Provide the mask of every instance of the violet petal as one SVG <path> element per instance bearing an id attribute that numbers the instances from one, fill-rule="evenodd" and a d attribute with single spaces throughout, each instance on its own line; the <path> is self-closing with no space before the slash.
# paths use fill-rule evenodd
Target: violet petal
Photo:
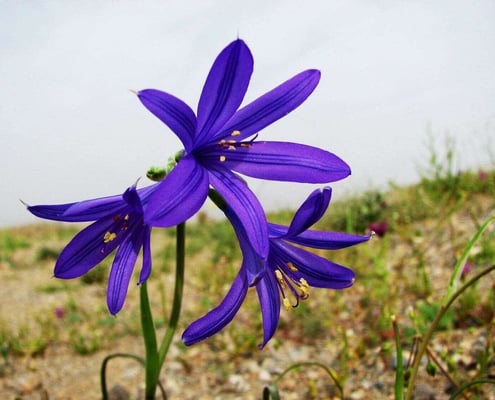
<path id="1" fill-rule="evenodd" d="M 203 340 L 217 333 L 232 321 L 232 320 L 242 304 L 246 295 L 248 287 L 245 271 L 241 269 L 234 281 L 228 293 L 219 306 L 215 308 L 199 319 L 187 327 L 182 336 L 182 340 L 188 346 Z"/>
<path id="2" fill-rule="evenodd" d="M 196 162 L 194 158 L 185 156 L 179 162 L 160 184 L 151 196 L 149 200 L 149 204 L 145 210 L 145 221 L 147 225 L 159 227 L 167 227 L 174 226 L 187 220 L 200 209 L 207 197 L 209 183 L 207 173 L 203 167 Z"/>
<path id="3" fill-rule="evenodd" d="M 314 90 L 318 84 L 320 77 L 320 72 L 316 70 L 307 70 L 298 74 L 239 110 L 225 126 L 215 137 L 215 139 L 221 138 L 231 134 L 233 130 L 241 131 L 237 139 L 242 140 L 253 135 L 272 123 L 285 116 L 303 103 Z"/>
<path id="4" fill-rule="evenodd" d="M 210 135 L 215 133 L 219 129 L 229 120 L 241 104 L 248 87 L 249 82 L 253 69 L 253 58 L 249 49 L 243 41 L 238 39 L 227 46 L 219 55 L 216 59 L 209 73 L 200 98 L 197 112 L 198 118 L 197 134 L 196 141 L 199 143 L 205 143 L 212 139 Z"/>
<path id="5" fill-rule="evenodd" d="M 248 147 L 238 147 L 234 150 L 223 150 L 218 146 L 208 151 L 207 155 L 209 159 L 215 160 L 224 159 L 222 163 L 225 167 L 245 175 L 260 179 L 309 183 L 327 183 L 343 179 L 350 175 L 350 167 L 337 156 L 327 151 L 311 146 L 287 142 L 254 142 Z"/>
<path id="6" fill-rule="evenodd" d="M 191 150 L 196 129 L 196 116 L 190 107 L 181 100 L 172 95 L 165 92 L 153 89 L 146 89 L 137 93 L 140 100 L 147 109 L 169 127 L 177 136 L 181 141 L 187 151 Z"/>

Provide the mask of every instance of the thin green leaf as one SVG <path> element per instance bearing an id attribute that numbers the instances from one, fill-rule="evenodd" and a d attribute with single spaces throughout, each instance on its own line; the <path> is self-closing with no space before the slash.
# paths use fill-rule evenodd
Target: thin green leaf
<path id="1" fill-rule="evenodd" d="M 456 264 L 453 272 L 450 279 L 447 292 L 443 302 L 444 305 L 448 303 L 456 291 L 461 277 L 462 271 L 466 262 L 468 257 L 471 250 L 492 221 L 495 220 L 495 216 L 489 218 L 478 230 L 471 240 L 470 240 Z"/>

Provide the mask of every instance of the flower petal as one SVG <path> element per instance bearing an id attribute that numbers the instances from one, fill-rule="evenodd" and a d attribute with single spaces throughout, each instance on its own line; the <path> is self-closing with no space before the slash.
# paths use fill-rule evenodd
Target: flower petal
<path id="1" fill-rule="evenodd" d="M 231 207 L 227 206 L 224 212 L 231 223 L 236 233 L 239 242 L 243 257 L 243 267 L 247 274 L 247 279 L 249 286 L 251 286 L 256 283 L 264 272 L 265 260 L 264 258 L 259 256 L 255 250 L 247 237 L 246 232 L 242 223 Z"/>
<path id="2" fill-rule="evenodd" d="M 225 167 L 245 175 L 262 179 L 308 183 L 327 183 L 343 179 L 350 175 L 350 168 L 345 162 L 335 155 L 327 151 L 311 146 L 287 142 L 253 142 L 247 147 L 238 147 L 234 150 L 225 150 L 217 146 L 205 153 L 209 159 L 218 160 L 222 157 Z"/>
<path id="3" fill-rule="evenodd" d="M 28 210 L 33 214 L 41 218 L 60 221 L 71 222 L 79 222 L 92 221 L 106 217 L 120 214 L 124 208 L 128 206 L 124 200 L 122 194 L 99 198 L 71 203 L 55 205 L 45 205 L 27 206 Z M 156 188 L 157 183 L 137 190 L 142 203 L 147 201 L 148 197 Z"/>
<path id="4" fill-rule="evenodd" d="M 192 323 L 184 332 L 182 336 L 183 342 L 188 346 L 196 343 L 210 337 L 218 332 L 231 322 L 237 312 L 242 304 L 246 295 L 248 287 L 247 277 L 242 267 L 234 281 L 232 286 L 224 299 L 219 306 L 209 312 L 204 316 Z"/>
<path id="5" fill-rule="evenodd" d="M 332 262 L 324 258 L 305 250 L 277 240 L 276 243 L 271 242 L 270 251 L 270 258 L 276 259 L 277 265 L 287 265 L 289 262 L 298 269 L 296 272 L 291 272 L 295 281 L 304 278 L 310 286 L 323 288 L 340 289 L 346 288 L 352 286 L 355 276 L 354 272 L 348 268 Z"/>
<path id="6" fill-rule="evenodd" d="M 298 235 L 286 239 L 296 244 L 308 247 L 320 249 L 333 250 L 342 249 L 367 241 L 371 238 L 371 234 L 363 235 L 358 235 L 339 232 L 328 232 L 312 230 L 308 230 Z M 275 226 L 277 229 L 286 228 L 282 226 Z"/>
<path id="7" fill-rule="evenodd" d="M 139 99 L 146 108 L 170 128 L 177 136 L 181 140 L 187 152 L 192 149 L 196 127 L 196 116 L 190 107 L 181 100 L 168 93 L 153 89 L 145 89 L 137 93 Z"/>
<path id="8" fill-rule="evenodd" d="M 33 214 L 38 217 L 51 220 L 71 222 L 93 221 L 113 214 L 117 214 L 128 205 L 123 200 L 121 195 L 114 196 L 79 202 L 55 205 L 45 205 L 27 206 L 28 210 Z"/>
<path id="9" fill-rule="evenodd" d="M 111 314 L 114 315 L 120 311 L 124 303 L 127 294 L 129 283 L 143 240 L 143 236 L 144 232 L 142 227 L 137 227 L 134 231 L 124 239 L 116 253 L 115 258 L 110 271 L 107 292 L 107 306 Z"/>
<path id="10" fill-rule="evenodd" d="M 242 140 L 262 130 L 262 129 L 288 114 L 304 102 L 317 86 L 321 75 L 318 70 L 307 70 L 300 73 L 257 99 L 241 109 L 228 121 L 224 128 L 215 137 L 215 139 L 224 137 L 231 134 L 234 131 L 240 131 L 240 135 L 235 138 L 238 140 Z"/>
<path id="11" fill-rule="evenodd" d="M 99 263 L 113 251 L 121 242 L 125 235 L 118 235 L 112 240 L 105 243 L 104 239 L 106 232 L 113 232 L 112 228 L 116 222 L 110 217 L 108 218 L 99 220 L 78 233 L 64 249 L 61 253 L 55 265 L 54 275 L 58 278 L 69 279 L 81 276 Z"/>
<path id="12" fill-rule="evenodd" d="M 238 39 L 227 46 L 219 55 L 216 59 L 209 73 L 201 95 L 198 107 L 198 113 L 197 140 L 198 144 L 204 144 L 211 140 L 211 135 L 216 133 L 232 116 L 241 104 L 248 87 L 253 68 L 253 58 L 249 49 L 243 41 Z"/>
<path id="13" fill-rule="evenodd" d="M 194 158 L 186 156 L 180 160 L 174 168 L 159 185 L 151 196 L 147 207 L 145 210 L 145 221 L 147 225 L 161 227 L 167 227 L 174 226 L 185 221 L 198 211 L 201 207 L 206 199 L 209 185 L 208 179 L 208 175 L 203 167 L 196 162 Z"/>
<path id="14" fill-rule="evenodd" d="M 143 255 L 142 268 L 140 273 L 139 284 L 141 284 L 148 279 L 151 272 L 152 266 L 151 242 L 151 229 L 147 225 L 144 229 L 143 240 Z"/>
<path id="15" fill-rule="evenodd" d="M 324 187 L 326 188 L 314 190 L 299 208 L 294 216 L 286 235 L 286 239 L 297 235 L 303 232 L 320 220 L 327 209 L 330 202 L 332 191 L 330 187 Z"/>
<path id="16" fill-rule="evenodd" d="M 260 350 L 264 347 L 274 334 L 279 323 L 281 302 L 277 284 L 273 273 L 268 273 L 257 283 L 256 288 L 262 313 L 264 338 L 263 343 L 259 346 Z"/>
<path id="17" fill-rule="evenodd" d="M 266 217 L 259 201 L 253 193 L 243 181 L 230 171 L 224 168 L 209 166 L 210 183 L 220 194 L 231 208 L 244 228 L 246 235 L 254 250 L 260 257 L 265 258 L 268 254 L 269 247 L 267 225 Z"/>

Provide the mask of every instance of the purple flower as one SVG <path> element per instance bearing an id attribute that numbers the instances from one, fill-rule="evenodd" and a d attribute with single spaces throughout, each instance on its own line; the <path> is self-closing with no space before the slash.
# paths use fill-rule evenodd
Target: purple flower
<path id="1" fill-rule="evenodd" d="M 331 250 L 342 249 L 369 240 L 370 235 L 361 236 L 343 233 L 307 230 L 321 218 L 328 206 L 331 196 L 331 189 L 327 187 L 322 190 L 315 190 L 299 208 L 289 227 L 269 223 L 267 227 L 269 234 L 269 252 L 266 262 L 258 256 L 247 239 L 246 233 L 241 222 L 232 209 L 227 206 L 225 213 L 232 223 L 237 234 L 243 255 L 243 264 L 231 288 L 220 305 L 201 318 L 190 325 L 185 331 L 182 338 L 186 345 L 191 345 L 212 336 L 226 326 L 233 319 L 243 302 L 249 286 L 246 271 L 251 263 L 263 263 L 264 273 L 255 285 L 260 303 L 263 321 L 264 339 L 260 349 L 271 339 L 278 325 L 281 305 L 289 309 L 308 297 L 310 287 L 337 289 L 347 288 L 353 284 L 355 275 L 352 270 L 307 251 L 299 246 Z"/>
<path id="2" fill-rule="evenodd" d="M 151 271 L 150 234 L 152 228 L 144 223 L 144 216 L 143 207 L 157 185 L 153 185 L 139 190 L 133 185 L 122 195 L 108 197 L 67 204 L 55 205 L 40 205 L 27 207 L 31 213 L 39 217 L 52 220 L 72 222 L 95 221 L 76 235 L 61 253 L 56 263 L 54 271 L 55 277 L 66 279 L 76 278 L 83 275 L 98 264 L 118 247 L 110 272 L 107 293 L 107 305 L 111 314 L 115 314 L 121 310 L 127 293 L 129 283 L 140 249 L 143 248 L 143 261 L 139 283 L 145 282 Z"/>
<path id="3" fill-rule="evenodd" d="M 332 153 L 307 145 L 284 142 L 256 141 L 257 133 L 298 107 L 313 91 L 319 82 L 320 72 L 316 70 L 305 70 L 239 110 L 253 72 L 253 60 L 250 50 L 242 40 L 236 40 L 227 46 L 216 59 L 210 71 L 200 97 L 197 114 L 181 100 L 165 92 L 149 89 L 138 92 L 138 97 L 145 107 L 169 127 L 182 142 L 185 149 L 176 156 L 178 163 L 161 183 L 151 199 L 145 214 L 145 221 L 153 226 L 168 227 L 183 222 L 199 210 L 207 196 L 210 184 L 217 190 L 233 210 L 244 227 L 246 236 L 261 257 L 266 257 L 268 250 L 268 235 L 266 218 L 259 201 L 243 181 L 234 172 L 261 179 L 314 183 L 325 183 L 343 179 L 351 173 L 348 165 Z M 249 281 L 254 281 L 258 273 L 254 272 Z"/>
<path id="4" fill-rule="evenodd" d="M 388 224 L 386 220 L 383 220 L 379 222 L 374 222 L 370 224 L 369 229 L 375 233 L 378 237 L 383 237 L 386 233 L 388 229 Z"/>

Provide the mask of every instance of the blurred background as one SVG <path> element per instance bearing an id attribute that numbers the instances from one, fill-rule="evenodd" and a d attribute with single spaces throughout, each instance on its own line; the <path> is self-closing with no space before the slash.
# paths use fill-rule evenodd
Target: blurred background
<path id="1" fill-rule="evenodd" d="M 323 77 L 315 93 L 295 112 L 262 131 L 259 139 L 293 141 L 322 147 L 340 156 L 350 164 L 354 175 L 344 181 L 333 184 L 335 198 L 392 182 L 403 184 L 414 182 L 433 142 L 441 150 L 446 140 L 456 141 L 458 169 L 493 167 L 495 156 L 495 3 L 491 1 L 349 1 L 266 1 L 234 2 L 204 1 L 9 2 L 0 0 L 0 164 L 3 177 L 0 187 L 0 227 L 33 222 L 37 219 L 26 212 L 19 199 L 31 204 L 68 202 L 121 193 L 152 165 L 161 165 L 181 147 L 174 134 L 143 107 L 129 89 L 159 88 L 179 97 L 195 109 L 206 76 L 216 55 L 237 36 L 245 40 L 254 55 L 255 67 L 245 104 L 306 68 L 319 68 Z M 312 188 L 307 185 L 249 181 L 267 209 L 298 206 Z"/>

